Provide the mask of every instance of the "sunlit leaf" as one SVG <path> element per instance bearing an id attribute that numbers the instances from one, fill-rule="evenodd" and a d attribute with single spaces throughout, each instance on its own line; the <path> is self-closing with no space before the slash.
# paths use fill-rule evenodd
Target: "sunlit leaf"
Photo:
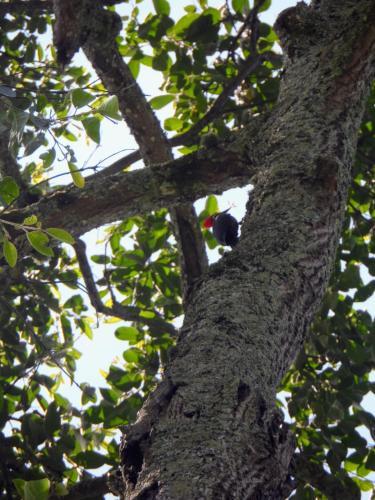
<path id="1" fill-rule="evenodd" d="M 3 253 L 6 260 L 10 267 L 15 267 L 15 266 L 17 262 L 17 255 L 18 255 L 16 246 L 12 243 L 9 239 L 5 238 L 3 244 Z"/>
<path id="2" fill-rule="evenodd" d="M 153 0 L 153 4 L 156 12 L 159 14 L 163 14 L 168 16 L 170 13 L 170 6 L 167 0 Z"/>
<path id="3" fill-rule="evenodd" d="M 37 480 L 30 481 L 26 481 L 24 485 L 24 500 L 47 500 L 48 498 L 50 486 L 50 481 L 46 478 Z"/>
<path id="4" fill-rule="evenodd" d="M 47 228 L 45 231 L 51 236 L 58 240 L 72 245 L 75 241 L 73 237 L 69 232 L 60 228 Z"/>
<path id="5" fill-rule="evenodd" d="M 117 96 L 112 96 L 106 99 L 105 99 L 103 103 L 97 108 L 98 113 L 99 112 L 103 115 L 113 119 L 117 120 L 121 119 L 121 115 L 119 113 L 119 107 L 118 100 Z"/>
<path id="6" fill-rule="evenodd" d="M 48 236 L 41 231 L 37 230 L 35 231 L 28 231 L 26 234 L 28 240 L 31 246 L 38 252 L 43 255 L 51 257 L 54 255 L 53 249 L 48 246 L 49 240 Z"/>
<path id="7" fill-rule="evenodd" d="M 72 101 L 73 105 L 77 107 L 77 108 L 82 107 L 90 103 L 94 98 L 94 96 L 88 92 L 78 88 L 73 90 L 71 95 L 72 97 Z"/>
<path id="8" fill-rule="evenodd" d="M 68 166 L 74 183 L 78 188 L 83 188 L 85 185 L 85 180 L 75 164 L 69 162 Z"/>
<path id="9" fill-rule="evenodd" d="M 153 98 L 149 101 L 153 109 L 160 109 L 164 107 L 175 99 L 176 98 L 172 95 L 160 95 L 162 96 L 157 96 Z"/>

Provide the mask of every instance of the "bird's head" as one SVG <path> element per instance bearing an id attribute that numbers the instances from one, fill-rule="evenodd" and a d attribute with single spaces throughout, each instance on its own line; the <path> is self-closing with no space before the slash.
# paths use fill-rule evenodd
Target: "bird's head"
<path id="1" fill-rule="evenodd" d="M 204 229 L 208 229 L 213 227 L 215 222 L 215 220 L 218 216 L 227 212 L 228 212 L 229 209 L 227 209 L 221 212 L 218 212 L 208 217 L 203 221 L 202 226 Z"/>

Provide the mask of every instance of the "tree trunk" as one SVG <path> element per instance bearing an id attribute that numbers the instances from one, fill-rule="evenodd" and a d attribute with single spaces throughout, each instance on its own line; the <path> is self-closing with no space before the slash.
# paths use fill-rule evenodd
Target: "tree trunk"
<path id="1" fill-rule="evenodd" d="M 259 172 L 247 206 L 240 243 L 209 270 L 190 292 L 184 324 L 163 381 L 141 411 L 137 422 L 128 432 L 122 448 L 123 471 L 127 484 L 125 498 L 130 499 L 284 499 L 291 490 L 291 461 L 294 451 L 293 439 L 283 426 L 281 417 L 274 404 L 277 388 L 304 341 L 311 321 L 319 306 L 333 266 L 341 229 L 361 116 L 374 71 L 375 11 L 373 0 L 317 0 L 310 6 L 300 3 L 294 8 L 284 11 L 278 19 L 277 28 L 287 59 L 278 104 L 255 137 L 251 134 L 242 139 L 243 150 Z"/>

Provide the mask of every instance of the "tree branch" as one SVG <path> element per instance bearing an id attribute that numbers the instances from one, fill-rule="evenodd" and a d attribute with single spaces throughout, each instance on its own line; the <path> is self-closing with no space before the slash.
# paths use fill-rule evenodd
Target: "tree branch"
<path id="1" fill-rule="evenodd" d="M 125 173 L 119 173 L 103 177 L 95 174 L 86 178 L 86 184 L 84 190 L 71 185 L 44 197 L 38 202 L 21 209 L 10 210 L 1 214 L 1 219 L 20 223 L 29 215 L 35 214 L 45 227 L 55 226 L 64 228 L 77 237 L 99 226 L 139 214 L 145 213 L 165 207 L 170 207 L 187 202 L 192 202 L 208 194 L 219 193 L 231 188 L 249 184 L 251 177 L 257 172 L 255 164 L 249 166 L 249 159 L 236 152 L 241 146 L 234 143 L 222 143 L 222 149 L 199 151 L 164 164 Z"/>
<path id="2" fill-rule="evenodd" d="M 173 336 L 176 336 L 177 332 L 173 325 L 167 322 L 154 310 L 150 311 L 155 315 L 154 319 L 140 316 L 141 313 L 146 311 L 146 310 L 133 306 L 124 306 L 118 302 L 112 297 L 113 304 L 112 307 L 105 306 L 102 301 L 96 287 L 91 268 L 88 261 L 86 253 L 86 246 L 84 242 L 78 239 L 74 246 L 76 253 L 78 263 L 86 286 L 90 301 L 92 305 L 98 313 L 102 313 L 111 316 L 117 317 L 127 321 L 143 323 L 151 328 L 160 330 L 168 333 Z"/>

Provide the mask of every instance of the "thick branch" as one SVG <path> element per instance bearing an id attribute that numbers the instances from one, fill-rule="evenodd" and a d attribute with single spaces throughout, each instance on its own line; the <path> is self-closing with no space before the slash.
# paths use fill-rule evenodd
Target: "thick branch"
<path id="1" fill-rule="evenodd" d="M 218 149 L 214 153 L 209 151 L 192 154 L 164 164 L 131 172 L 114 174 L 103 178 L 97 174 L 86 178 L 86 185 L 84 189 L 79 189 L 71 185 L 44 198 L 39 202 L 19 210 L 13 210 L 6 214 L 2 214 L 0 218 L 21 223 L 25 217 L 31 214 L 36 214 L 45 227 L 54 226 L 65 228 L 75 236 L 79 236 L 96 227 L 138 214 L 142 214 L 165 207 L 171 207 L 198 199 L 211 193 L 220 193 L 228 189 L 248 184 L 251 176 L 255 171 L 250 171 L 247 159 L 236 153 L 234 146 L 231 152 L 229 143 L 224 150 Z"/>

